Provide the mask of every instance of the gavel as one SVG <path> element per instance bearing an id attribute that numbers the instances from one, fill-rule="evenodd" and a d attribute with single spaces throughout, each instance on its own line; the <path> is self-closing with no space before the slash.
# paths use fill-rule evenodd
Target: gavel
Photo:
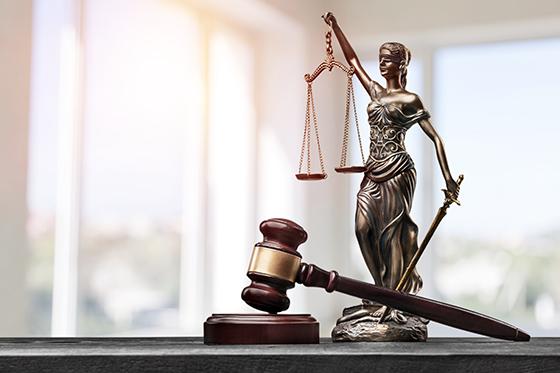
<path id="1" fill-rule="evenodd" d="M 253 308 L 274 314 L 288 309 L 290 302 L 285 292 L 299 283 L 305 286 L 323 288 L 329 293 L 335 291 L 360 298 L 374 301 L 451 327 L 495 338 L 516 341 L 529 341 L 530 337 L 527 333 L 514 326 L 482 314 L 456 306 L 341 276 L 335 271 L 326 271 L 314 265 L 302 262 L 302 256 L 297 250 L 298 246 L 307 240 L 307 234 L 301 226 L 287 219 L 269 219 L 261 223 L 260 229 L 264 237 L 263 241 L 256 244 L 251 257 L 247 275 L 253 282 L 242 291 L 242 299 Z"/>

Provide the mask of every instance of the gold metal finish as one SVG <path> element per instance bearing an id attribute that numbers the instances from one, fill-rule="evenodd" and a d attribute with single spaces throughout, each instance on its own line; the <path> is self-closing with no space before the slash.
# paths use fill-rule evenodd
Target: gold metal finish
<path id="1" fill-rule="evenodd" d="M 291 282 L 295 282 L 301 263 L 301 258 L 297 256 L 279 250 L 257 245 L 254 247 L 249 266 L 248 273 L 255 272 L 281 279 Z"/>

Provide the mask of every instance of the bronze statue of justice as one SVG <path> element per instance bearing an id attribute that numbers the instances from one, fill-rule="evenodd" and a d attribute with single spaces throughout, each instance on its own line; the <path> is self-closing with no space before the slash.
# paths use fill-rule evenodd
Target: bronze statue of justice
<path id="1" fill-rule="evenodd" d="M 406 90 L 407 70 L 412 54 L 402 43 L 390 42 L 382 44 L 379 50 L 379 69 L 386 82 L 386 88 L 370 78 L 331 12 L 322 17 L 329 27 L 326 33 L 326 58 L 312 74 L 306 74 L 304 78 L 307 84 L 307 109 L 297 179 L 304 181 L 325 179 L 326 175 L 319 135 L 319 128 L 314 103 L 312 84 L 321 72 L 337 67 L 347 74 L 346 102 L 340 165 L 334 171 L 341 173 L 364 173 L 358 194 L 355 220 L 356 234 L 363 257 L 374 280 L 377 285 L 416 294 L 422 286 L 422 280 L 415 267 L 430 239 L 452 203 L 458 203 L 459 187 L 463 179 L 462 175 L 455 181 L 451 175 L 443 143 L 430 121 L 430 116 L 417 95 Z M 417 242 L 418 228 L 409 215 L 411 209 L 416 180 L 414 164 L 405 147 L 405 137 L 407 130 L 417 123 L 434 143 L 440 167 L 446 182 L 445 201 L 419 248 Z M 427 328 L 420 318 L 406 318 L 401 312 L 365 300 L 361 305 L 345 309 L 332 333 L 334 340 L 424 340 L 427 336 Z M 370 127 L 370 152 L 366 162 L 364 154 L 356 111 L 352 79 L 355 74 L 371 100 L 367 108 L 368 120 Z M 350 119 L 352 111 L 363 165 L 347 166 Z M 311 120 L 313 129 L 321 172 L 313 172 L 311 168 Z M 333 31 L 339 43 L 349 67 L 334 59 L 331 39 Z M 307 163 L 306 173 L 302 171 L 305 154 Z"/>
<path id="2" fill-rule="evenodd" d="M 312 86 L 313 82 L 324 71 L 340 70 L 346 74 L 347 81 L 344 123 L 340 164 L 334 171 L 341 173 L 364 173 L 357 197 L 355 220 L 355 233 L 364 259 L 375 284 L 371 284 L 339 276 L 335 271 L 327 272 L 314 265 L 302 263 L 297 247 L 307 239 L 307 234 L 299 225 L 286 219 L 270 219 L 260 225 L 265 240 L 255 246 L 247 273 L 252 282 L 242 293 L 243 300 L 251 306 L 271 314 L 231 314 L 210 316 L 204 326 L 205 344 L 260 343 L 318 343 L 318 322 L 309 315 L 277 315 L 290 305 L 285 291 L 296 284 L 326 288 L 327 292 L 337 291 L 363 299 L 359 305 L 344 309 L 331 334 L 333 341 L 426 341 L 428 320 L 491 337 L 517 341 L 529 341 L 529 335 L 517 328 L 487 316 L 455 306 L 417 296 L 423 284 L 416 265 L 450 206 L 454 203 L 459 205 L 458 197 L 463 174 L 455 180 L 450 171 L 443 142 L 430 121 L 430 116 L 417 95 L 406 90 L 407 70 L 412 54 L 402 43 L 390 42 L 382 44 L 379 50 L 379 69 L 386 82 L 385 87 L 369 77 L 333 14 L 329 12 L 322 16 L 328 27 L 326 34 L 326 58 L 313 72 L 304 76 L 307 87 L 307 106 L 297 179 L 303 181 L 324 180 L 326 176 Z M 414 164 L 405 147 L 405 132 L 417 123 L 434 145 L 439 165 L 446 184 L 443 202 L 421 244 L 417 243 L 418 229 L 410 215 L 416 180 Z M 352 80 L 355 74 L 371 100 L 367 107 L 370 136 L 369 157 L 365 158 L 358 124 Z M 362 160 L 362 165 L 347 166 L 347 156 L 349 144 L 350 122 L 354 122 Z M 331 37 L 334 32 L 349 67 L 334 59 Z M 312 172 L 312 136 L 316 145 L 320 172 Z"/>

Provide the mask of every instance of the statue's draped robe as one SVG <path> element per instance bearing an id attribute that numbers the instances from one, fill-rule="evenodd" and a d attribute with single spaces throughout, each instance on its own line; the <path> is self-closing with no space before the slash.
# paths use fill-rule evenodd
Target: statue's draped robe
<path id="1" fill-rule="evenodd" d="M 394 104 L 381 103 L 377 98 L 372 86 L 370 93 L 372 100 L 368 106 L 368 119 L 370 126 L 370 154 L 366 165 L 367 169 L 358 194 L 356 216 L 356 234 L 363 256 L 376 284 L 390 288 L 395 288 L 417 248 L 417 236 L 418 228 L 409 215 L 412 203 L 416 180 L 416 173 L 413 162 L 404 146 L 405 132 L 415 123 L 430 116 L 425 110 L 420 110 L 408 116 Z M 417 293 L 422 286 L 422 280 L 415 268 L 402 291 Z"/>

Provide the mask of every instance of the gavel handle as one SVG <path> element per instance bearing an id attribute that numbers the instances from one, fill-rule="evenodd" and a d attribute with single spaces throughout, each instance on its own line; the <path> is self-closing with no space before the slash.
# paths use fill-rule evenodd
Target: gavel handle
<path id="1" fill-rule="evenodd" d="M 482 314 L 459 307 L 429 299 L 397 291 L 341 276 L 335 271 L 328 272 L 312 264 L 302 263 L 299 270 L 297 282 L 309 287 L 317 287 L 324 288 L 328 292 L 336 291 L 353 296 L 374 301 L 451 327 L 495 338 L 516 341 L 529 341 L 530 337 L 527 333 L 509 324 Z"/>

